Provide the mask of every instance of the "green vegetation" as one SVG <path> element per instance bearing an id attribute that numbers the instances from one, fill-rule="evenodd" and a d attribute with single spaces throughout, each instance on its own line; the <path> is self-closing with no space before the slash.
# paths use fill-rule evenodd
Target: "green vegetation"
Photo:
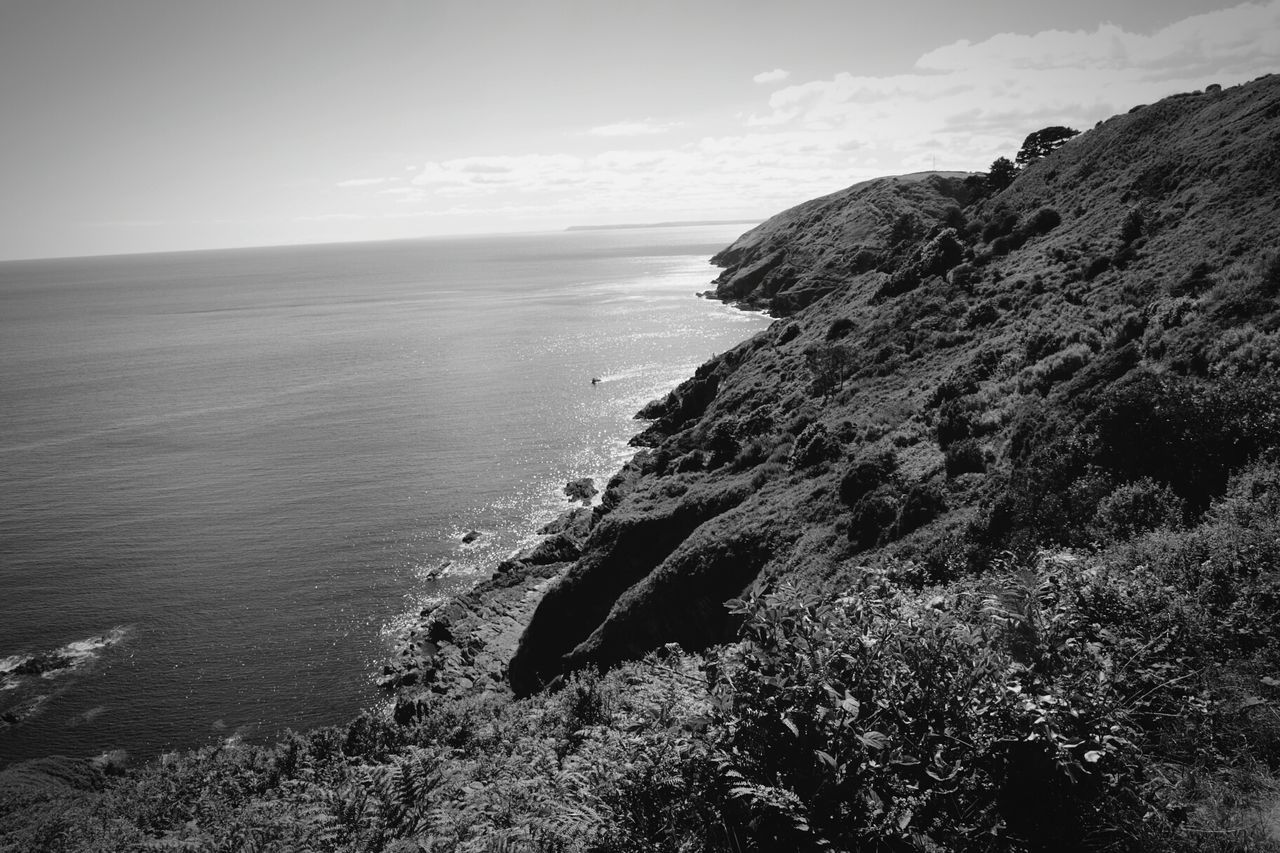
<path id="1" fill-rule="evenodd" d="M 1280 252 L 1280 187 L 1266 143 L 1280 135 L 1280 79 L 1267 78 L 1208 97 L 1174 97 L 1104 123 L 1060 149 L 1062 127 L 1027 138 L 1036 166 L 962 180 L 935 175 L 880 179 L 799 206 L 750 231 L 716 258 L 726 267 L 717 292 L 788 316 L 644 409 L 643 450 L 611 481 L 600 506 L 580 514 L 581 558 L 530 578 L 553 577 L 514 650 L 455 631 L 449 660 L 502 659 L 515 696 L 491 678 L 421 681 L 397 695 L 393 719 L 372 716 L 268 746 L 222 745 L 111 776 L 87 767 L 19 767 L 0 774 L 0 850 L 723 851 L 1280 851 Z"/>
<path id="2" fill-rule="evenodd" d="M 124 777 L 100 779 L 92 792 L 33 786 L 2 788 L 7 850 L 595 850 L 1266 850 L 1262 828 L 1232 804 L 1242 797 L 1276 791 L 1270 774 L 1280 768 L 1280 720 L 1269 708 L 1280 695 L 1280 624 L 1272 618 L 1280 591 L 1280 464 L 1266 461 L 1243 472 L 1194 528 L 1160 528 L 1086 554 L 1046 553 L 1024 560 L 1004 556 L 985 573 L 938 586 L 920 585 L 910 562 L 889 562 L 835 597 L 782 586 L 727 605 L 742 623 L 739 640 L 702 657 L 667 648 L 602 676 L 579 672 L 561 690 L 516 701 L 495 696 L 441 701 L 403 725 L 364 716 L 347 727 L 294 735 L 275 746 L 228 745 L 170 757 Z"/>
<path id="3" fill-rule="evenodd" d="M 1063 126 L 1051 126 L 1029 134 L 1024 141 L 1022 146 L 1016 156 L 1016 164 L 1020 167 L 1024 167 L 1046 156 L 1056 150 L 1072 138 L 1079 135 L 1079 131 Z"/>

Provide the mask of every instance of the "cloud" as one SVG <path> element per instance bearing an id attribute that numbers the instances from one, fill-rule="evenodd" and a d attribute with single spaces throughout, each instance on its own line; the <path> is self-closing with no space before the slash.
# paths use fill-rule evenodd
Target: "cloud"
<path id="1" fill-rule="evenodd" d="M 1272 68 L 1280 51 L 1280 2 L 1249 3 L 1190 17 L 1169 25 L 1149 35 L 1128 32 L 1112 24 L 1101 24 L 1094 32 L 1049 30 L 1031 35 L 1002 33 L 977 44 L 964 40 L 928 52 L 917 61 L 917 67 L 929 71 L 952 72 L 999 69 L 1040 71 L 1056 69 L 1115 72 L 1127 76 L 1139 71 L 1148 76 L 1178 78 L 1247 66 L 1261 73 Z"/>
<path id="2" fill-rule="evenodd" d="M 360 178 L 344 180 L 337 183 L 336 186 L 344 188 L 352 187 L 371 186 L 381 184 L 386 182 L 391 179 L 381 177 L 376 177 L 372 178 Z"/>
<path id="3" fill-rule="evenodd" d="M 749 115 L 744 123 L 748 129 L 801 130 L 820 135 L 844 131 L 865 141 L 865 156 L 910 168 L 936 161 L 950 168 L 982 168 L 999 154 L 1011 155 L 1027 134 L 1047 124 L 1067 124 L 1082 129 L 1134 105 L 1214 83 L 1233 85 L 1272 71 L 1280 51 L 1280 0 L 1269 0 L 1192 16 L 1148 34 L 1132 33 L 1110 23 L 1082 31 L 1049 30 L 1032 34 L 1001 33 L 979 42 L 962 40 L 927 51 L 904 73 L 877 76 L 840 73 L 830 78 L 791 85 L 772 92 L 766 112 Z"/>
<path id="4" fill-rule="evenodd" d="M 357 221 L 369 218 L 366 215 L 348 212 L 335 212 L 330 213 L 302 216 L 294 217 L 293 221 L 300 222 L 328 222 L 335 221 L 339 222 L 350 221 Z"/>
<path id="5" fill-rule="evenodd" d="M 958 41 L 923 52 L 913 66 L 886 75 L 839 73 L 827 79 L 790 82 L 764 93 L 756 110 L 739 114 L 737 124 L 698 138 L 691 133 L 660 135 L 676 125 L 648 119 L 599 127 L 574 139 L 576 153 L 519 153 L 432 160 L 414 169 L 403 193 L 387 194 L 401 216 L 437 216 L 441 210 L 506 211 L 512 216 L 533 216 L 534 211 L 579 222 L 609 216 L 665 218 L 667 212 L 686 211 L 708 216 L 775 211 L 871 177 L 934 168 L 945 170 L 983 170 L 996 156 L 1013 156 L 1028 132 L 1060 123 L 1084 129 L 1131 106 L 1212 84 L 1234 85 L 1271 70 L 1280 51 L 1280 0 L 1200 14 L 1144 35 L 1109 24 L 1077 32 L 1002 33 L 977 42 Z M 756 76 L 781 82 L 781 69 Z"/>
<path id="6" fill-rule="evenodd" d="M 592 136 L 603 137 L 628 137 L 657 135 L 666 134 L 682 125 L 678 122 L 659 123 L 648 118 L 642 121 L 625 121 L 591 128 L 587 133 Z"/>
<path id="7" fill-rule="evenodd" d="M 752 79 L 754 83 L 764 84 L 780 82 L 789 78 L 790 72 L 781 68 L 777 68 L 770 71 L 766 71 L 755 75 Z"/>

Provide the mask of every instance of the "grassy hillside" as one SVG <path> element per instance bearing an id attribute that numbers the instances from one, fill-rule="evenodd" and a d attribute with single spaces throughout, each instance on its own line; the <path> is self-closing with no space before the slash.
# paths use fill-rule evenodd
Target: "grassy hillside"
<path id="1" fill-rule="evenodd" d="M 611 483 L 600 506 L 566 519 L 537 550 L 507 563 L 475 593 L 426 618 L 389 681 L 399 688 L 394 719 L 367 718 L 265 747 L 227 745 L 129 770 L 52 759 L 0 773 L 0 849 L 389 850 L 1280 850 L 1280 286 L 1280 77 L 1239 87 L 1174 97 L 1106 121 L 1030 167 L 995 195 L 961 175 L 925 174 L 871 181 L 779 214 L 721 252 L 717 295 L 778 314 L 769 330 L 704 364 L 690 380 L 646 408 L 637 456 Z"/>

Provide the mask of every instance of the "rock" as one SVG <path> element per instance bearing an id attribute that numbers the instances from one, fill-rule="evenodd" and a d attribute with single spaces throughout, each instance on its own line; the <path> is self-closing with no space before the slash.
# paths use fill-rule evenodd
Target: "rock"
<path id="1" fill-rule="evenodd" d="M 564 513 L 538 530 L 538 534 L 549 535 L 566 533 L 580 540 L 585 539 L 589 532 L 593 513 L 585 507 L 574 509 Z"/>
<path id="2" fill-rule="evenodd" d="M 12 670 L 15 674 L 33 676 L 71 667 L 74 662 L 70 657 L 55 652 L 33 655 Z"/>
<path id="3" fill-rule="evenodd" d="M 125 774 L 129 764 L 129 753 L 121 748 L 105 752 L 89 761 L 90 766 L 109 776 L 120 776 Z"/>
<path id="4" fill-rule="evenodd" d="M 479 531 L 473 529 L 462 536 L 462 544 L 471 544 L 481 537 L 483 534 Z"/>
<path id="5" fill-rule="evenodd" d="M 564 494 L 572 501 L 579 501 L 585 504 L 589 505 L 593 497 L 599 493 L 591 477 L 583 477 L 568 482 L 564 488 Z"/>
<path id="6" fill-rule="evenodd" d="M 557 534 L 546 539 L 537 545 L 525 559 L 529 563 L 533 565 L 544 565 L 554 563 L 570 562 L 577 559 L 581 553 L 580 543 L 573 538 L 565 534 Z"/>

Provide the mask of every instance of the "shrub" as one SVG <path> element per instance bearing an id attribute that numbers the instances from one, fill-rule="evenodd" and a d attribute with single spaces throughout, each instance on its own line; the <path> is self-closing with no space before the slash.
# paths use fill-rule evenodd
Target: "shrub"
<path id="1" fill-rule="evenodd" d="M 1119 232 L 1119 236 L 1122 243 L 1127 245 L 1141 237 L 1144 229 L 1145 221 L 1140 209 L 1135 207 L 1129 210 L 1123 221 Z"/>
<path id="2" fill-rule="evenodd" d="M 702 450 L 694 450 L 683 456 L 676 463 L 675 468 L 676 472 L 681 473 L 701 471 L 705 468 L 707 456 Z"/>
<path id="3" fill-rule="evenodd" d="M 857 457 L 850 465 L 841 479 L 839 490 L 840 500 L 851 507 L 867 494 L 882 485 L 898 466 L 896 456 L 891 449 L 877 452 L 868 452 Z"/>
<path id="4" fill-rule="evenodd" d="M 1050 207 L 1044 207 L 1036 211 L 1019 229 L 1026 237 L 1040 236 L 1046 234 L 1062 223 L 1061 215 L 1054 209 Z"/>
<path id="5" fill-rule="evenodd" d="M 862 497 L 853 505 L 848 528 L 848 537 L 852 545 L 858 550 L 873 547 L 890 532 L 899 510 L 899 501 L 895 492 L 886 486 L 881 486 Z"/>
<path id="6" fill-rule="evenodd" d="M 804 353 L 806 364 L 812 377 L 810 386 L 812 393 L 825 397 L 835 391 L 843 389 L 844 383 L 849 379 L 853 372 L 855 361 L 853 349 L 845 344 L 827 342 L 822 344 L 813 344 L 806 348 Z"/>
<path id="7" fill-rule="evenodd" d="M 790 462 L 793 469 L 799 469 L 811 467 L 827 461 L 839 452 L 839 445 L 830 435 L 824 424 L 820 422 L 814 422 L 804 428 L 797 437 L 792 450 Z"/>
<path id="8" fill-rule="evenodd" d="M 977 283 L 980 279 L 980 273 L 972 264 L 966 263 L 961 263 L 951 269 L 948 275 L 950 283 L 968 292 L 972 290 L 973 285 Z"/>
<path id="9" fill-rule="evenodd" d="M 985 457 L 980 443 L 975 439 L 969 438 L 957 442 L 947 447 L 944 456 L 944 464 L 947 477 L 952 478 L 965 473 L 983 473 L 986 469 Z"/>
<path id="10" fill-rule="evenodd" d="M 1035 390 L 1044 394 L 1054 385 L 1072 377 L 1086 365 L 1094 354 L 1087 344 L 1080 342 L 1071 345 L 1038 361 L 1025 374 L 1025 382 L 1020 383 L 1025 390 Z"/>
<path id="11" fill-rule="evenodd" d="M 964 316 L 962 324 L 967 329 L 972 329 L 987 325 L 995 321 L 999 316 L 999 310 L 991 301 L 983 301 L 971 307 Z"/>
<path id="12" fill-rule="evenodd" d="M 718 467 L 735 458 L 739 449 L 738 424 L 735 420 L 726 418 L 717 421 L 706 435 L 704 444 L 706 451 L 710 454 L 708 462 L 709 467 Z"/>
<path id="13" fill-rule="evenodd" d="M 763 438 L 757 437 L 742 443 L 737 454 L 732 461 L 732 470 L 739 471 L 753 467 L 767 460 L 772 447 Z"/>
<path id="14" fill-rule="evenodd" d="M 1170 295 L 1175 297 L 1186 296 L 1196 297 L 1213 286 L 1212 267 L 1205 262 L 1201 261 L 1194 266 L 1187 274 L 1169 286 L 1168 291 Z"/>
<path id="15" fill-rule="evenodd" d="M 958 441 L 969 438 L 973 435 L 974 429 L 968 410 L 961 399 L 950 399 L 943 403 L 939 409 L 935 430 L 938 443 L 941 449 L 945 450 L 952 444 Z"/>
<path id="16" fill-rule="evenodd" d="M 1012 233 L 1017 224 L 1017 215 L 1006 213 L 993 217 L 983 228 L 981 235 L 983 241 L 988 243 L 998 238 Z"/>
<path id="17" fill-rule="evenodd" d="M 1011 234 L 1001 236 L 994 239 L 991 243 L 990 250 L 993 255 L 1003 256 L 1023 246 L 1025 239 L 1020 233 L 1016 232 Z"/>
<path id="18" fill-rule="evenodd" d="M 1112 261 L 1109 256 L 1101 255 L 1092 259 L 1084 270 L 1084 276 L 1085 280 L 1090 281 L 1110 269 Z"/>
<path id="19" fill-rule="evenodd" d="M 1100 501 L 1091 526 L 1093 534 L 1104 541 L 1120 541 L 1141 533 L 1159 528 L 1176 526 L 1182 522 L 1185 509 L 1183 502 L 1169 487 L 1148 477 L 1121 485 Z"/>
<path id="20" fill-rule="evenodd" d="M 1055 688 L 1026 690 L 1011 657 L 997 646 L 980 640 L 982 615 L 960 612 L 960 599 L 947 596 L 930 606 L 901 592 L 880 575 L 872 575 L 852 594 L 835 600 L 803 596 L 788 588 L 729 605 L 744 620 L 743 640 L 722 653 L 714 686 L 719 724 L 714 756 L 730 798 L 727 817 L 744 850 L 860 850 L 1077 849 L 1100 822 L 1099 803 L 1105 792 L 1120 793 L 1129 782 L 1121 719 L 1091 713 L 1090 698 L 1105 692 L 1097 684 L 1069 700 Z M 1139 816 L 1147 804 L 1127 800 Z"/>
<path id="21" fill-rule="evenodd" d="M 894 537 L 900 537 L 930 522 L 947 508 L 941 491 L 929 483 L 916 483 L 908 490 L 902 502 L 894 527 Z"/>
<path id="22" fill-rule="evenodd" d="M 837 340 L 844 337 L 854 330 L 855 324 L 851 318 L 843 317 L 832 322 L 828 328 L 825 337 L 826 340 L 831 341 Z"/>

